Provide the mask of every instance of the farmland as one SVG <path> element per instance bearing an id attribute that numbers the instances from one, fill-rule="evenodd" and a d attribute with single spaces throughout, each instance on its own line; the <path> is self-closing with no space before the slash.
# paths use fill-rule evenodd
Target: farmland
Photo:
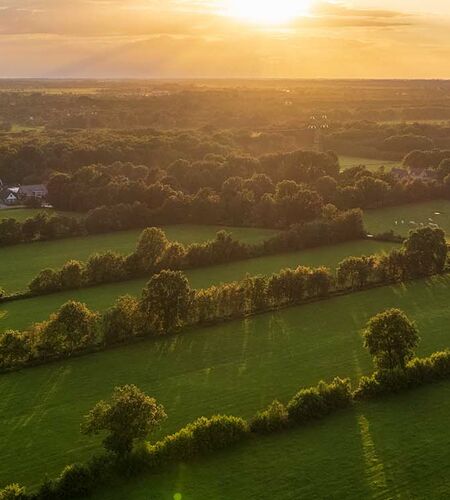
<path id="1" fill-rule="evenodd" d="M 73 259 L 84 261 L 93 253 L 111 250 L 124 254 L 132 252 L 143 229 L 127 231 L 115 232 L 103 234 L 18 245 L 0 248 L 0 274 L 1 286 L 10 292 L 24 290 L 32 279 L 44 268 L 59 268 L 67 261 Z M 184 244 L 207 241 L 214 238 L 217 232 L 222 229 L 229 231 L 233 237 L 247 243 L 253 243 L 261 241 L 274 235 L 277 231 L 252 228 L 225 228 L 218 226 L 176 225 L 162 227 L 170 240 L 178 241 Z"/>
<path id="2" fill-rule="evenodd" d="M 333 269 L 343 259 L 349 255 L 367 255 L 389 251 L 394 244 L 367 240 L 362 240 L 337 245 L 258 258 L 187 271 L 187 275 L 192 287 L 199 288 L 205 288 L 214 284 L 233 281 L 243 278 L 247 272 L 252 275 L 263 274 L 270 274 L 286 267 L 295 267 L 299 265 L 314 266 L 326 265 Z M 109 284 L 80 290 L 76 290 L 48 295 L 12 302 L 0 304 L 0 331 L 8 329 L 22 329 L 37 321 L 42 321 L 69 299 L 77 300 L 86 303 L 92 310 L 103 310 L 110 306 L 119 296 L 126 294 L 139 295 L 148 279 L 141 279 Z M 13 247 L 18 249 L 27 248 L 31 245 Z M 187 240 L 189 236 L 186 232 L 184 236 Z M 14 276 L 11 272 L 11 279 L 14 280 Z M 129 244 L 127 239 L 123 244 Z M 65 243 L 60 240 L 59 244 Z M 5 272 L 7 267 L 5 263 Z"/>
<path id="3" fill-rule="evenodd" d="M 450 80 L 445 80 L 444 11 L 428 2 L 418 14 L 408 5 L 391 15 L 334 2 L 217 1 L 150 2 L 83 2 L 79 10 L 45 0 L 46 7 L 31 15 L 26 9 L 7 9 L 14 40 L 4 62 L 7 74 L 0 83 L 0 500 L 78 500 L 333 500 L 450 499 L 450 434 L 450 253 Z M 42 201 L 22 198 L 17 206 L 6 205 L 18 187 L 45 185 L 47 194 Z M 147 37 L 145 26 L 158 27 L 158 18 L 174 21 L 159 23 L 161 37 Z M 65 20 L 70 9 L 73 31 L 67 32 Z M 428 27 L 435 34 L 420 48 Z M 310 79 L 309 73 L 318 71 L 324 78 Z M 395 63 L 384 65 L 388 51 Z M 138 79 L 150 71 L 156 79 Z M 232 238 L 216 237 L 224 229 Z M 51 76 L 38 81 L 31 74 Z"/>
<path id="4" fill-rule="evenodd" d="M 366 158 L 355 157 L 347 156 L 339 156 L 339 162 L 342 169 L 346 169 L 359 166 L 365 166 L 369 170 L 376 170 L 384 166 L 388 171 L 393 167 L 401 165 L 401 161 L 382 160 Z"/>
<path id="5" fill-rule="evenodd" d="M 183 463 L 157 475 L 148 475 L 122 483 L 113 482 L 113 486 L 94 495 L 94 500 L 144 500 L 151 496 L 163 500 L 171 500 L 177 492 L 183 500 L 196 500 L 242 498 L 274 499 L 283 500 L 301 498 L 342 498 L 351 499 L 374 498 L 446 498 L 450 495 L 445 468 L 450 440 L 447 425 L 447 417 L 450 412 L 450 382 L 440 384 L 375 402 L 360 404 L 353 410 L 348 410 L 302 429 L 297 429 L 261 439 L 189 464 Z M 266 474 L 270 470 L 270 481 Z"/>
<path id="6" fill-rule="evenodd" d="M 410 230 L 416 229 L 431 222 L 437 224 L 446 232 L 447 236 L 450 234 L 450 201 L 446 200 L 436 200 L 419 203 L 417 203 L 364 211 L 364 217 L 365 225 L 368 231 L 374 234 L 381 233 L 392 230 L 397 234 L 407 236 Z"/>
<path id="7" fill-rule="evenodd" d="M 207 328 L 194 329 L 182 335 L 153 340 L 75 359 L 4 375 L 0 379 L 1 401 L 0 424 L 6 431 L 1 443 L 2 463 L 0 482 L 19 481 L 34 485 L 46 473 L 55 474 L 67 463 L 85 459 L 98 448 L 98 442 L 80 436 L 78 430 L 81 417 L 97 400 L 108 396 L 115 385 L 134 383 L 163 403 L 169 416 L 160 434 L 172 431 L 199 416 L 225 412 L 247 417 L 276 397 L 285 400 L 300 388 L 337 375 L 355 378 L 371 370 L 372 364 L 363 346 L 359 331 L 369 317 L 394 304 L 402 309 L 417 322 L 422 338 L 418 351 L 422 356 L 448 346 L 449 296 L 450 277 L 440 277 L 391 287 L 384 287 L 229 323 Z M 437 428 L 442 427 L 445 414 L 435 414 Z M 395 448 L 396 441 L 383 441 L 382 446 Z M 320 446 L 327 446 L 325 437 L 321 442 Z M 436 393 L 437 403 L 443 399 Z M 438 448 L 429 453 L 441 453 Z"/>
<path id="8" fill-rule="evenodd" d="M 21 208 L 9 208 L 0 210 L 0 220 L 9 218 L 14 219 L 20 222 L 24 221 L 28 218 L 33 217 L 41 213 L 45 213 L 50 215 L 60 213 L 63 215 L 69 215 L 73 216 L 73 213 L 63 212 L 59 212 L 55 210 L 51 209 L 43 209 Z"/>

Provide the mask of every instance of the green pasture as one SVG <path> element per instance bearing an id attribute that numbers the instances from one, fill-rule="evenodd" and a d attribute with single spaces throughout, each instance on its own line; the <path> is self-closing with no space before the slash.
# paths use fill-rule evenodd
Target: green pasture
<path id="1" fill-rule="evenodd" d="M 361 240 L 342 244 L 283 254 L 258 258 L 191 270 L 186 272 L 192 286 L 196 288 L 205 288 L 212 285 L 241 279 L 248 273 L 252 275 L 263 274 L 270 274 L 286 267 L 297 267 L 298 265 L 315 266 L 325 265 L 334 268 L 342 260 L 349 255 L 368 255 L 390 250 L 394 245 L 390 243 L 379 242 L 367 240 Z M 68 300 L 73 299 L 86 303 L 92 310 L 103 310 L 110 306 L 119 296 L 127 294 L 139 295 L 148 279 L 139 279 L 53 294 L 22 300 L 0 304 L 0 332 L 9 329 L 24 329 L 32 323 L 44 320 L 64 303 Z"/>
<path id="2" fill-rule="evenodd" d="M 401 161 L 382 160 L 365 158 L 358 157 L 344 156 L 339 156 L 339 164 L 343 170 L 354 167 L 361 166 L 365 166 L 369 170 L 377 170 L 381 167 L 385 167 L 388 171 L 393 167 L 397 166 L 401 166 Z"/>
<path id="3" fill-rule="evenodd" d="M 83 414 L 99 400 L 108 397 L 116 385 L 136 384 L 163 404 L 169 416 L 158 435 L 173 431 L 200 416 L 225 413 L 248 417 L 274 399 L 287 400 L 300 388 L 336 376 L 356 378 L 372 370 L 371 360 L 363 346 L 360 331 L 370 317 L 389 307 L 400 307 L 416 322 L 422 337 L 418 354 L 425 355 L 449 346 L 450 296 L 450 276 L 442 276 L 391 287 L 383 287 L 209 327 L 193 329 L 177 336 L 154 339 L 78 358 L 0 376 L 0 457 L 0 484 L 16 481 L 33 486 L 46 474 L 55 475 L 67 464 L 86 459 L 99 449 L 99 441 L 80 436 L 79 425 Z M 439 461 L 440 448 L 448 438 L 448 432 L 443 432 L 438 446 L 428 443 L 427 455 L 420 454 L 419 439 L 426 440 L 428 429 L 417 428 L 420 415 L 435 422 L 438 430 L 446 431 L 448 424 L 448 401 L 437 392 L 435 406 L 439 412 L 429 414 L 412 400 L 403 410 L 412 412 L 411 417 L 395 421 L 396 428 L 410 433 L 412 441 L 408 445 L 399 433 L 396 439 L 378 442 L 376 427 L 382 432 L 382 421 L 371 423 L 370 414 L 362 425 L 365 434 L 364 441 L 355 444 L 355 417 L 339 417 L 332 433 L 307 437 L 305 448 L 300 434 L 283 454 L 283 445 L 266 456 L 267 462 L 257 460 L 272 438 L 260 441 L 254 453 L 254 465 L 266 474 L 266 487 L 277 486 L 279 468 L 299 486 L 298 468 L 311 461 L 307 468 L 303 487 L 311 489 L 320 477 L 330 489 L 334 481 L 342 487 L 359 489 L 359 483 L 367 480 L 364 474 L 378 474 L 379 464 L 373 458 L 385 447 L 395 454 L 408 446 L 424 461 L 423 482 L 430 480 L 426 473 L 446 473 L 448 463 Z M 346 444 L 362 457 L 358 468 L 351 468 L 355 455 L 338 443 Z M 224 488 L 232 487 L 231 471 L 223 470 Z M 245 481 L 244 466 L 238 455 L 234 466 L 240 469 L 240 481 Z M 326 464 L 317 471 L 313 466 L 320 453 Z M 286 460 L 298 453 L 299 462 L 288 468 Z M 419 465 L 398 459 L 404 470 Z M 309 498 L 293 491 L 282 498 Z M 395 426 L 385 430 L 385 436 L 395 436 Z M 407 483 L 392 484 L 386 475 L 390 487 L 408 487 Z M 438 455 L 433 466 L 426 459 L 434 454 Z M 278 444 L 287 443 L 290 439 L 280 437 Z M 231 498 L 224 489 L 224 498 Z M 312 455 L 314 445 L 319 450 Z"/>
<path id="4" fill-rule="evenodd" d="M 407 236 L 410 230 L 416 229 L 429 224 L 436 224 L 444 230 L 450 236 L 450 200 L 435 200 L 425 202 L 409 204 L 398 206 L 364 211 L 364 221 L 366 229 L 371 233 L 376 234 L 392 230 L 397 234 Z"/>
<path id="5" fill-rule="evenodd" d="M 22 222 L 29 218 L 33 217 L 41 213 L 47 213 L 51 215 L 57 213 L 68 215 L 75 216 L 75 214 L 71 212 L 59 212 L 55 210 L 50 208 L 46 209 L 41 208 L 37 209 L 29 208 L 18 207 L 16 208 L 5 208 L 0 210 L 0 220 L 12 218 L 20 222 Z"/>
<path id="6" fill-rule="evenodd" d="M 145 475 L 126 482 L 118 480 L 93 496 L 93 500 L 146 500 L 150 498 L 161 500 L 230 500 L 246 500 L 256 498 L 260 500 L 337 499 L 434 499 L 450 498 L 450 485 L 447 473 L 450 436 L 448 429 L 448 416 L 450 412 L 450 382 L 444 382 L 374 402 L 359 404 L 353 409 L 341 412 L 304 428 L 256 439 L 224 452 L 218 452 L 192 463 L 177 464 L 156 475 Z"/>
<path id="7" fill-rule="evenodd" d="M 124 254 L 131 253 L 135 248 L 142 229 L 128 231 L 114 232 L 103 234 L 10 246 L 0 248 L 0 286 L 9 292 L 25 290 L 30 281 L 44 268 L 59 268 L 67 261 L 73 259 L 84 261 L 93 253 L 111 250 Z M 217 232 L 225 228 L 235 238 L 247 243 L 255 243 L 265 240 L 278 232 L 273 230 L 254 228 L 242 228 L 238 227 L 226 228 L 218 226 L 184 225 L 171 225 L 162 227 L 169 239 L 186 244 L 214 239 Z"/>

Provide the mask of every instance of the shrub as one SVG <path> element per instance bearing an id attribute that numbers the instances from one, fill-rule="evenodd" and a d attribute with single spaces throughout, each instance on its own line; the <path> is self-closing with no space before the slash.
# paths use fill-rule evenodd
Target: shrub
<path id="1" fill-rule="evenodd" d="M 0 490 L 0 500 L 25 500 L 29 498 L 26 492 L 25 488 L 17 484 L 11 484 Z"/>
<path id="2" fill-rule="evenodd" d="M 398 368 L 391 370 L 381 370 L 377 371 L 370 376 L 360 378 L 359 385 L 354 395 L 356 399 L 371 399 L 386 394 L 396 393 L 404 390 L 422 385 L 426 383 L 450 377 L 450 351 L 447 350 L 442 352 L 438 352 L 427 358 L 415 358 L 406 364 L 404 369 Z"/>
<path id="3" fill-rule="evenodd" d="M 225 448 L 244 439 L 248 435 L 249 431 L 248 425 L 245 420 L 232 416 L 217 415 L 210 418 L 202 417 L 182 429 L 176 433 L 168 436 L 159 442 L 149 448 L 149 459 L 153 462 L 158 462 L 168 460 L 181 460 L 198 455 Z"/>
<path id="4" fill-rule="evenodd" d="M 335 409 L 343 408 L 349 406 L 352 401 L 352 395 L 350 383 L 348 379 L 343 380 L 339 378 L 335 378 L 332 383 L 328 384 L 322 381 L 316 387 L 312 388 L 302 389 L 292 398 L 287 407 L 289 419 L 301 423 L 320 418 L 328 414 Z"/>
<path id="5" fill-rule="evenodd" d="M 78 464 L 75 464 L 65 467 L 55 484 L 55 498 L 62 499 L 84 497 L 89 494 L 95 484 L 96 478 L 92 476 L 90 469 L 86 466 Z"/>
<path id="6" fill-rule="evenodd" d="M 61 285 L 59 273 L 52 269 L 44 269 L 34 278 L 28 286 L 29 290 L 34 294 L 43 294 L 52 292 L 57 291 L 61 289 Z"/>
<path id="7" fill-rule="evenodd" d="M 5 367 L 18 366 L 26 363 L 30 359 L 32 351 L 30 340 L 26 334 L 18 331 L 6 330 L 0 337 L 0 367 Z"/>
<path id="8" fill-rule="evenodd" d="M 139 314 L 139 301 L 134 297 L 128 295 L 126 296 L 119 297 L 115 304 L 105 312 L 102 318 L 102 324 L 103 340 L 105 344 L 109 345 L 122 342 L 135 335 L 137 319 Z"/>
<path id="9" fill-rule="evenodd" d="M 64 289 L 71 289 L 80 288 L 84 283 L 84 265 L 78 261 L 72 260 L 66 263 L 62 268 L 59 273 L 61 286 Z"/>
<path id="10" fill-rule="evenodd" d="M 262 434 L 266 434 L 278 431 L 286 427 L 288 422 L 288 413 L 284 405 L 277 400 L 274 400 L 266 410 L 258 412 L 250 422 L 250 430 L 255 433 Z"/>

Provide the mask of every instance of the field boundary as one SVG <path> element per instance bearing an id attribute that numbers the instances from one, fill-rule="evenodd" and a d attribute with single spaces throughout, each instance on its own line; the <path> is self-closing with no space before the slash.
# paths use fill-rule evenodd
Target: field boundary
<path id="1" fill-rule="evenodd" d="M 188 334 L 194 330 L 201 328 L 213 327 L 225 323 L 229 323 L 235 321 L 239 321 L 292 308 L 335 299 L 344 296 L 367 292 L 374 289 L 393 286 L 411 282 L 426 280 L 438 275 L 431 276 L 412 278 L 402 282 L 394 281 L 387 283 L 370 283 L 358 289 L 349 288 L 342 290 L 337 290 L 330 292 L 328 296 L 311 297 L 295 303 L 278 306 L 274 306 L 267 309 L 244 314 L 238 317 L 217 319 L 213 321 L 207 321 L 199 325 L 188 325 L 176 331 L 164 334 L 164 338 L 175 337 L 183 334 Z M 101 352 L 119 349 L 125 346 L 137 344 L 152 341 L 157 342 L 160 340 L 159 336 L 131 336 L 119 343 L 109 344 L 100 343 L 79 351 L 75 351 L 69 356 L 61 358 L 48 358 L 44 360 L 35 360 L 23 366 L 13 367 L 0 367 L 0 375 L 25 370 L 44 365 L 53 364 L 64 361 L 68 359 L 74 359 Z M 450 268 L 440 275 L 445 276 L 450 276 Z"/>
<path id="2" fill-rule="evenodd" d="M 286 405 L 276 400 L 264 410 L 259 411 L 249 420 L 229 415 L 216 415 L 209 418 L 201 417 L 174 433 L 166 436 L 153 444 L 144 442 L 130 453 L 122 456 L 109 453 L 94 457 L 85 464 L 68 465 L 57 479 L 43 481 L 35 493 L 27 494 L 25 489 L 16 484 L 8 486 L 0 491 L 0 496 L 19 489 L 23 500 L 42 500 L 63 498 L 77 498 L 92 494 L 118 475 L 127 478 L 133 477 L 155 471 L 173 463 L 190 460 L 235 447 L 243 442 L 270 434 L 275 434 L 295 428 L 300 428 L 344 410 L 349 411 L 365 401 L 380 399 L 443 381 L 448 380 L 450 376 L 450 350 L 436 352 L 426 358 L 414 358 L 402 369 L 381 370 L 373 372 L 371 376 L 361 376 L 354 391 L 349 379 L 334 378 L 330 383 L 320 381 L 317 386 L 301 388 Z M 375 383 L 379 385 L 377 390 L 372 390 Z"/>

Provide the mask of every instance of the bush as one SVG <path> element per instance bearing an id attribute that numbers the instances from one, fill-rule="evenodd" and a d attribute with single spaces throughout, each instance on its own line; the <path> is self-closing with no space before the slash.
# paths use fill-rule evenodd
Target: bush
<path id="1" fill-rule="evenodd" d="M 288 404 L 287 408 L 289 419 L 295 422 L 301 423 L 316 419 L 321 418 L 328 414 L 335 409 L 344 408 L 350 405 L 352 401 L 352 395 L 350 383 L 348 379 L 343 380 L 339 378 L 335 378 L 332 383 L 328 384 L 322 381 L 314 388 L 301 389 L 291 400 Z"/>
<path id="2" fill-rule="evenodd" d="M 225 448 L 244 439 L 248 435 L 249 431 L 248 425 L 246 421 L 238 417 L 218 415 L 210 418 L 202 417 L 182 429 L 176 433 L 168 436 L 149 448 L 149 454 L 148 458 L 152 463 L 169 460 L 182 460 L 219 449 Z"/>
<path id="3" fill-rule="evenodd" d="M 65 468 L 57 480 L 55 490 L 55 498 L 62 499 L 84 497 L 90 493 L 95 484 L 96 478 L 91 473 L 90 469 L 86 466 L 77 464 L 66 466 Z"/>
<path id="4" fill-rule="evenodd" d="M 381 370 L 377 371 L 370 376 L 360 378 L 359 385 L 354 395 L 356 399 L 371 399 L 382 395 L 395 393 L 431 382 L 450 377 L 450 351 L 447 350 L 442 352 L 438 352 L 427 358 L 415 358 L 408 362 L 404 369 L 398 368 L 391 370 Z"/>
<path id="5" fill-rule="evenodd" d="M 103 340 L 106 345 L 109 345 L 122 342 L 134 336 L 136 329 L 136 325 L 139 312 L 138 310 L 139 304 L 138 300 L 134 297 L 127 295 L 118 298 L 115 304 L 105 312 L 102 318 L 102 326 Z"/>
<path id="6" fill-rule="evenodd" d="M 42 294 L 49 293 L 57 291 L 61 289 L 61 285 L 59 273 L 52 269 L 44 269 L 34 278 L 28 286 L 29 290 L 34 294 Z"/>
<path id="7" fill-rule="evenodd" d="M 5 487 L 4 489 L 0 490 L 0 500 L 25 500 L 29 498 L 26 492 L 25 488 L 17 484 L 12 484 Z"/>
<path id="8" fill-rule="evenodd" d="M 274 400 L 266 410 L 258 412 L 250 422 L 250 430 L 255 433 L 262 434 L 267 434 L 278 431 L 286 427 L 288 423 L 288 413 L 284 405 L 277 400 Z"/>

